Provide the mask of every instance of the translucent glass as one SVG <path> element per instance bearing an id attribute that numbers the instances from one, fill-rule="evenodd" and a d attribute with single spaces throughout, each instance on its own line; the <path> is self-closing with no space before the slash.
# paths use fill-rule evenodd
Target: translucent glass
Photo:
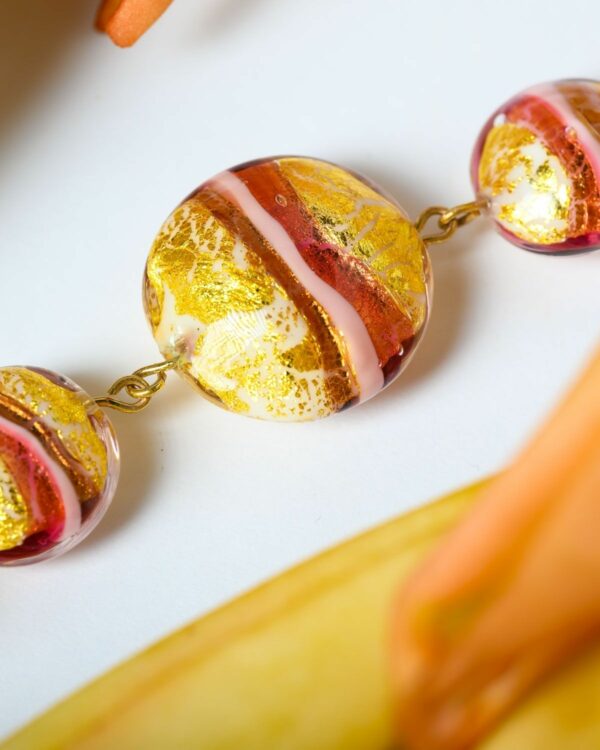
<path id="1" fill-rule="evenodd" d="M 429 310 L 430 276 L 428 255 L 420 236 L 399 205 L 373 183 L 336 165 L 311 158 L 275 157 L 237 166 L 205 182 L 174 211 L 157 236 L 148 260 L 145 279 L 145 305 L 153 333 L 165 358 L 179 357 L 180 372 L 205 395 L 228 410 L 263 419 L 301 421 L 327 416 L 372 397 L 404 369 L 424 330 Z"/>
<path id="2" fill-rule="evenodd" d="M 564 80 L 531 88 L 513 98 L 499 108 L 488 120 L 477 141 L 472 160 L 472 180 L 479 197 L 486 199 L 498 229 L 508 240 L 523 248 L 546 253 L 574 253 L 600 248 L 600 83 L 586 80 Z"/>
<path id="3" fill-rule="evenodd" d="M 45 370 L 27 367 L 0 367 L 0 565 L 26 564 L 53 557 L 68 550 L 85 538 L 101 519 L 112 499 L 117 485 L 119 470 L 119 450 L 113 428 L 108 418 L 88 395 L 69 379 Z"/>

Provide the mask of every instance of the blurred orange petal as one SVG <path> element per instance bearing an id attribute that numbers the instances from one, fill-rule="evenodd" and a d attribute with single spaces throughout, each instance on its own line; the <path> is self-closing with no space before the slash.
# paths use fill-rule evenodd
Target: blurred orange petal
<path id="1" fill-rule="evenodd" d="M 394 662 L 400 731 L 410 748 L 470 748 L 530 687 L 600 630 L 600 521 L 600 351 L 565 400 L 512 466 L 489 485 L 476 507 L 404 588 L 396 609 L 394 633 Z"/>
<path id="2" fill-rule="evenodd" d="M 173 0 L 104 0 L 99 9 L 96 19 L 96 26 L 99 30 L 107 33 L 116 45 L 126 47 L 133 45 L 167 9 Z"/>

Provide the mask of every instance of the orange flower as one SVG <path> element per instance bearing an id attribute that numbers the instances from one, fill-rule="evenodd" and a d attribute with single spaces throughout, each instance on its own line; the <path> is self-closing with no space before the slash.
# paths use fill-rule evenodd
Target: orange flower
<path id="1" fill-rule="evenodd" d="M 554 415 L 514 463 L 488 486 L 474 509 L 404 588 L 395 609 L 394 638 L 394 670 L 400 735 L 408 748 L 453 750 L 472 747 L 527 690 L 600 631 L 600 351 Z"/>
<path id="2" fill-rule="evenodd" d="M 126 47 L 133 45 L 163 13 L 173 0 L 103 0 L 96 18 L 96 26 L 99 30 L 107 33 L 116 45 Z"/>

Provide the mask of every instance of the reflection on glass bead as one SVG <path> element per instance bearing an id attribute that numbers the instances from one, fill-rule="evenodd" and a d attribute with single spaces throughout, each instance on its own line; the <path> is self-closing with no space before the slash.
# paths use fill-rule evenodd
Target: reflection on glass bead
<path id="1" fill-rule="evenodd" d="M 495 112 L 482 130 L 474 151 L 472 163 L 472 179 L 478 195 L 488 200 L 491 212 L 501 233 L 512 242 L 527 249 L 550 253 L 580 252 L 600 247 L 600 83 L 586 80 L 566 80 L 534 87 L 513 98 Z"/>
<path id="2" fill-rule="evenodd" d="M 119 470 L 118 448 L 113 429 L 108 419 L 91 398 L 70 380 L 45 370 L 21 367 L 0 367 L 0 565 L 24 564 L 52 557 L 69 549 L 82 540 L 96 525 L 108 507 L 116 488 Z"/>
<path id="3" fill-rule="evenodd" d="M 165 222 L 153 245 L 146 268 L 144 293 L 147 315 L 160 350 L 166 358 L 178 357 L 182 374 L 205 395 L 228 410 L 264 419 L 300 421 L 326 416 L 371 397 L 397 376 L 414 350 L 427 320 L 429 300 L 429 263 L 423 241 L 400 207 L 371 183 L 333 164 L 309 158 L 281 157 L 247 163 L 215 176 L 190 195 Z"/>

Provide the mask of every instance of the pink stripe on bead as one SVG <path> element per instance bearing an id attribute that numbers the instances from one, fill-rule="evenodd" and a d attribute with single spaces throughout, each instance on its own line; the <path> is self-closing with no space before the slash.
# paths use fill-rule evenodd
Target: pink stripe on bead
<path id="1" fill-rule="evenodd" d="M 364 323 L 358 313 L 339 292 L 321 279 L 308 265 L 281 224 L 277 221 L 263 208 L 240 178 L 231 172 L 227 171 L 219 174 L 207 183 L 240 208 L 274 249 L 287 264 L 299 281 L 323 308 L 331 319 L 334 325 L 343 336 L 347 346 L 351 364 L 357 377 L 360 391 L 359 401 L 365 401 L 383 388 L 384 378 L 375 348 Z"/>
<path id="2" fill-rule="evenodd" d="M 524 95 L 530 95 L 542 100 L 567 127 L 573 130 L 593 169 L 597 182 L 600 183 L 600 143 L 581 119 L 573 112 L 573 108 L 555 84 L 541 84 L 527 90 Z"/>
<path id="3" fill-rule="evenodd" d="M 0 430 L 10 437 L 25 446 L 38 462 L 47 472 L 48 476 L 57 488 L 57 492 L 63 503 L 65 521 L 60 539 L 62 540 L 70 537 L 78 532 L 81 526 L 81 506 L 76 492 L 70 480 L 60 465 L 50 456 L 45 452 L 39 442 L 25 429 L 0 416 Z M 34 489 L 31 494 L 32 512 L 35 518 L 39 519 L 41 513 L 39 508 L 36 504 L 36 494 Z"/>

